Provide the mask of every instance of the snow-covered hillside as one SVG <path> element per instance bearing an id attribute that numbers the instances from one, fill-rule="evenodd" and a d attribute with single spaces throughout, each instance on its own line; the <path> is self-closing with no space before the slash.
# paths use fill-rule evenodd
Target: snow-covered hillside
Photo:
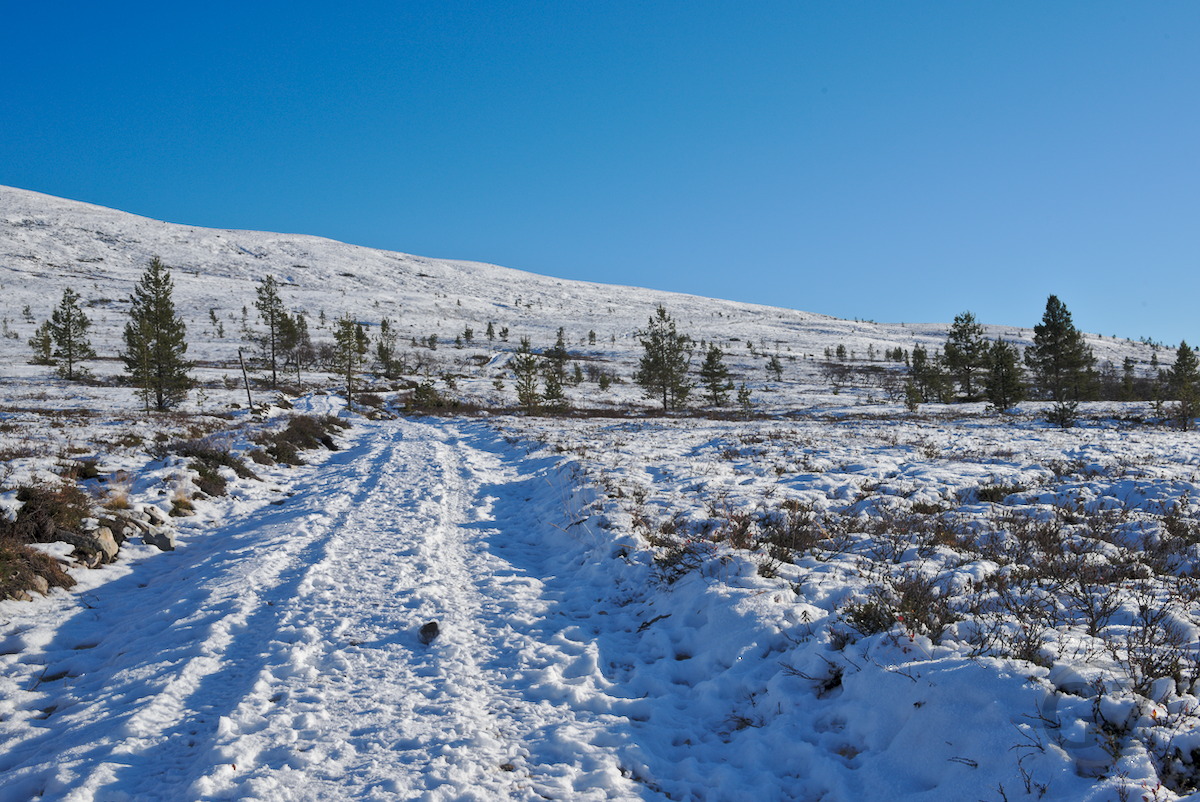
<path id="1" fill-rule="evenodd" d="M 11 515 L 25 508 L 18 487 L 82 488 L 107 528 L 128 519 L 115 561 L 50 536 L 35 548 L 65 566 L 76 587 L 0 603 L 0 800 L 364 799 L 894 800 L 1200 800 L 1200 448 L 1193 434 L 1166 428 L 1150 403 L 1090 403 L 1077 429 L 1048 427 L 1036 401 L 1002 417 L 976 404 L 926 404 L 914 413 L 866 382 L 832 388 L 821 357 L 839 346 L 885 371 L 884 349 L 941 346 L 948 325 L 843 321 L 807 312 L 549 278 L 493 266 L 377 251 L 305 236 L 191 228 L 0 187 L 0 303 L 10 337 L 0 338 L 0 505 Z M 250 413 L 235 365 L 260 279 L 270 273 L 284 283 L 284 303 L 307 312 L 318 339 L 321 316 L 398 321 L 405 339 L 439 338 L 400 382 L 377 381 L 378 407 L 346 407 L 335 376 L 316 376 L 291 398 L 257 389 L 260 410 Z M 131 287 L 153 255 L 171 265 L 201 384 L 182 409 L 146 415 L 114 362 Z M 658 416 L 629 380 L 640 349 L 635 333 L 662 303 L 688 334 L 726 347 L 735 379 L 750 384 L 759 416 Z M 605 390 L 590 380 L 568 389 L 578 418 L 517 415 L 505 360 L 523 335 L 546 348 L 563 326 L 573 358 L 624 378 Z M 26 339 L 70 285 L 88 302 L 100 381 L 71 384 L 28 362 Z M 405 388 L 423 379 L 476 404 L 471 417 L 403 417 Z M 334 420 L 349 425 L 288 464 L 284 427 Z M 1098 358 L 1118 364 L 1129 355 L 1147 372 L 1152 348 L 1089 335 Z M 1030 330 L 990 324 L 988 334 L 1028 343 Z M 507 341 L 483 339 L 487 323 L 510 331 Z M 434 619 L 441 634 L 424 644 L 420 627 Z M 765 373 L 769 355 L 784 361 L 782 378 Z M 468 326 L 476 341 L 448 346 Z"/>
<path id="2" fill-rule="evenodd" d="M 346 313 L 368 324 L 387 317 L 397 324 L 404 340 L 436 335 L 444 345 L 471 326 L 480 340 L 488 322 L 510 330 L 509 346 L 528 335 L 536 348 L 551 345 L 560 326 L 574 351 L 613 359 L 628 367 L 639 351 L 635 334 L 661 303 L 686 334 L 727 346 L 735 365 L 753 381 L 762 380 L 765 354 L 777 353 L 786 359 L 789 379 L 815 376 L 814 361 L 839 344 L 862 360 L 892 348 L 941 347 L 948 325 L 846 321 L 814 313 L 635 288 L 556 279 L 486 264 L 426 258 L 360 247 L 311 236 L 206 229 L 167 223 L 27 191 L 0 187 L 0 311 L 17 338 L 0 339 L 0 360 L 13 366 L 28 359 L 27 339 L 37 321 L 46 320 L 65 287 L 73 287 L 90 307 L 94 342 L 101 356 L 116 356 L 131 288 L 154 255 L 174 269 L 177 304 L 189 325 L 190 355 L 200 361 L 233 364 L 242 338 L 243 307 L 248 307 L 248 323 L 256 323 L 253 304 L 257 282 L 270 273 L 284 285 L 281 293 L 288 308 L 307 311 L 315 327 L 322 311 L 329 320 Z M 1146 365 L 1151 350 L 1140 344 L 1092 335 L 1088 341 L 1099 359 L 1119 365 L 1127 354 Z M 1031 336 L 1033 320 L 987 325 L 988 333 L 1025 345 Z M 226 336 L 217 337 L 209 317 L 215 311 Z M 747 355 L 751 343 L 762 358 Z M 596 333 L 596 342 L 588 346 L 587 333 Z"/>

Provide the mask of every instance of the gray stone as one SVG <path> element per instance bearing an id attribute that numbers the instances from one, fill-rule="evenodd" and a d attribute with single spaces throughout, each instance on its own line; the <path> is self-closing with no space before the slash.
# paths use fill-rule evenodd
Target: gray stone
<path id="1" fill-rule="evenodd" d="M 75 546 L 71 556 L 87 567 L 94 568 L 115 558 L 117 547 L 112 537 L 111 532 L 106 529 L 107 537 L 99 536 L 99 532 L 83 534 L 79 534 L 62 529 L 58 529 L 51 540 L 68 543 Z"/>
<path id="2" fill-rule="evenodd" d="M 163 551 L 173 551 L 175 548 L 175 535 L 174 530 L 168 527 L 154 527 L 143 534 L 142 539 L 145 544 L 154 546 Z"/>
<path id="3" fill-rule="evenodd" d="M 106 526 L 100 526 L 94 533 L 94 537 L 103 552 L 105 556 L 105 562 L 111 562 L 115 560 L 118 554 L 119 546 L 111 529 Z"/>
<path id="4" fill-rule="evenodd" d="M 152 523 L 159 526 L 165 525 L 169 523 L 169 518 L 163 511 L 156 506 L 152 505 L 144 505 L 143 510 L 145 514 Z"/>

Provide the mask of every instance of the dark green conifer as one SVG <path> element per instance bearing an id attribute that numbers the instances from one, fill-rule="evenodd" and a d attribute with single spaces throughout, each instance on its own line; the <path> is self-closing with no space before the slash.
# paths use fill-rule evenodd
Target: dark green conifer
<path id="1" fill-rule="evenodd" d="M 998 338 L 990 346 L 987 353 L 987 374 L 984 380 L 984 388 L 987 399 L 996 410 L 1002 412 L 1011 408 L 1025 398 L 1025 385 L 1022 378 L 1017 347 Z"/>
<path id="2" fill-rule="evenodd" d="M 1176 403 L 1172 413 L 1177 426 L 1184 431 L 1190 430 L 1193 421 L 1200 412 L 1200 372 L 1195 351 L 1183 340 L 1177 350 L 1175 363 L 1166 373 L 1166 385 L 1168 394 Z"/>
<path id="3" fill-rule="evenodd" d="M 644 352 L 633 380 L 644 389 L 646 397 L 660 399 L 665 411 L 681 406 L 686 400 L 692 387 L 687 377 L 692 350 L 691 338 L 678 332 L 674 321 L 661 304 L 649 321 L 647 328 L 638 333 Z"/>
<path id="4" fill-rule="evenodd" d="M 187 349 L 185 324 L 176 313 L 173 301 L 173 282 L 169 269 L 155 256 L 134 289 L 129 314 L 130 319 L 124 330 L 125 352 L 120 355 L 133 384 L 141 390 L 147 409 L 152 402 L 156 409 L 165 410 L 184 400 L 192 383 L 189 372 L 193 365 L 185 357 Z"/>
<path id="5" fill-rule="evenodd" d="M 733 384 L 729 378 L 729 371 L 723 360 L 723 353 L 719 347 L 714 344 L 709 346 L 705 359 L 699 370 L 700 379 L 706 391 L 709 403 L 714 406 L 724 406 L 727 402 L 729 393 L 733 388 Z"/>
<path id="6" fill-rule="evenodd" d="M 1035 386 L 1042 395 L 1055 403 L 1049 419 L 1064 428 L 1073 426 L 1077 418 L 1078 403 L 1090 396 L 1093 379 L 1094 356 L 1084 341 L 1083 336 L 1073 324 L 1070 313 L 1062 302 L 1055 295 L 1049 295 L 1042 322 L 1034 327 L 1033 345 L 1025 351 L 1025 361 L 1032 374 Z"/>
<path id="7" fill-rule="evenodd" d="M 968 402 L 978 400 L 981 385 L 980 376 L 986 369 L 989 358 L 990 347 L 982 325 L 978 323 L 971 312 L 964 312 L 956 316 L 950 330 L 943 351 L 946 366 L 950 374 L 959 385 L 964 399 Z"/>

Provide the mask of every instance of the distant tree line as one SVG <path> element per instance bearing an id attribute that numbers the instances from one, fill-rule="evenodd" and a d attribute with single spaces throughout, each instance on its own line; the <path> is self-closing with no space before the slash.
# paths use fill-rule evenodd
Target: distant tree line
<path id="1" fill-rule="evenodd" d="M 1127 357 L 1120 368 L 1100 366 L 1060 298 L 1050 295 L 1030 346 L 1023 350 L 1002 338 L 991 339 L 970 311 L 956 315 L 940 350 L 867 347 L 867 364 L 855 364 L 856 355 L 842 345 L 826 349 L 822 370 L 836 392 L 857 380 L 869 381 L 893 401 L 902 401 L 913 411 L 923 403 L 987 402 L 992 409 L 1003 413 L 1027 398 L 1050 401 L 1049 420 L 1065 428 L 1075 424 L 1083 400 L 1148 400 L 1185 430 L 1200 413 L 1200 373 L 1195 352 L 1182 341 L 1170 369 L 1159 368 L 1156 353 L 1146 373 Z M 412 339 L 413 352 L 401 353 L 395 322 L 384 316 L 372 339 L 368 326 L 346 314 L 334 321 L 332 342 L 313 342 L 305 313 L 287 309 L 275 278 L 269 274 L 258 283 L 254 305 L 261 328 L 251 327 L 247 307 L 242 308 L 242 335 L 254 348 L 251 361 L 269 376 L 268 387 L 278 389 L 281 376 L 293 375 L 299 384 L 302 369 L 320 368 L 342 377 L 349 399 L 357 390 L 358 376 L 370 367 L 389 380 L 430 367 L 417 351 L 437 349 L 438 335 Z M 173 304 L 173 282 L 169 269 L 155 256 L 133 289 L 120 355 L 128 382 L 138 389 L 147 409 L 166 410 L 180 403 L 193 385 L 185 325 Z M 643 351 L 632 379 L 665 413 L 685 407 L 699 386 L 702 403 L 711 408 L 729 407 L 733 394 L 739 407 L 748 412 L 754 404 L 745 379 L 736 386 L 720 345 L 699 342 L 703 360 L 694 373 L 691 366 L 697 346 L 661 304 L 637 336 Z M 559 328 L 554 345 L 537 354 L 526 336 L 507 361 L 519 405 L 528 411 L 562 411 L 569 405 L 565 388 L 589 380 L 605 391 L 618 377 L 590 362 L 586 370 L 568 348 L 564 328 Z M 83 363 L 97 357 L 87 335 L 91 326 L 78 294 L 68 287 L 48 320 L 39 325 L 30 341 L 34 363 L 53 365 L 64 380 L 88 379 L 91 375 Z M 769 354 L 760 353 L 747 341 L 751 354 L 766 357 L 767 377 L 782 382 L 784 366 L 778 354 Z M 484 335 L 489 343 L 509 340 L 509 329 L 487 321 Z M 475 343 L 475 327 L 468 325 L 454 338 L 456 348 Z M 224 335 L 215 308 L 209 312 L 215 335 Z M 580 342 L 597 343 L 595 330 Z M 873 364 L 880 357 L 898 367 Z M 328 322 L 322 310 L 319 323 L 323 329 Z"/>

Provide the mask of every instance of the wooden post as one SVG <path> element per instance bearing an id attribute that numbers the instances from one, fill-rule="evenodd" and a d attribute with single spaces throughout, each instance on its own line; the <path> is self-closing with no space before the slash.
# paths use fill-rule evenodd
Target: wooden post
<path id="1" fill-rule="evenodd" d="M 243 375 L 244 383 L 247 395 L 249 409 L 252 414 L 253 411 L 253 404 L 248 379 L 247 373 L 242 353 L 242 349 L 238 348 L 239 361 Z"/>

